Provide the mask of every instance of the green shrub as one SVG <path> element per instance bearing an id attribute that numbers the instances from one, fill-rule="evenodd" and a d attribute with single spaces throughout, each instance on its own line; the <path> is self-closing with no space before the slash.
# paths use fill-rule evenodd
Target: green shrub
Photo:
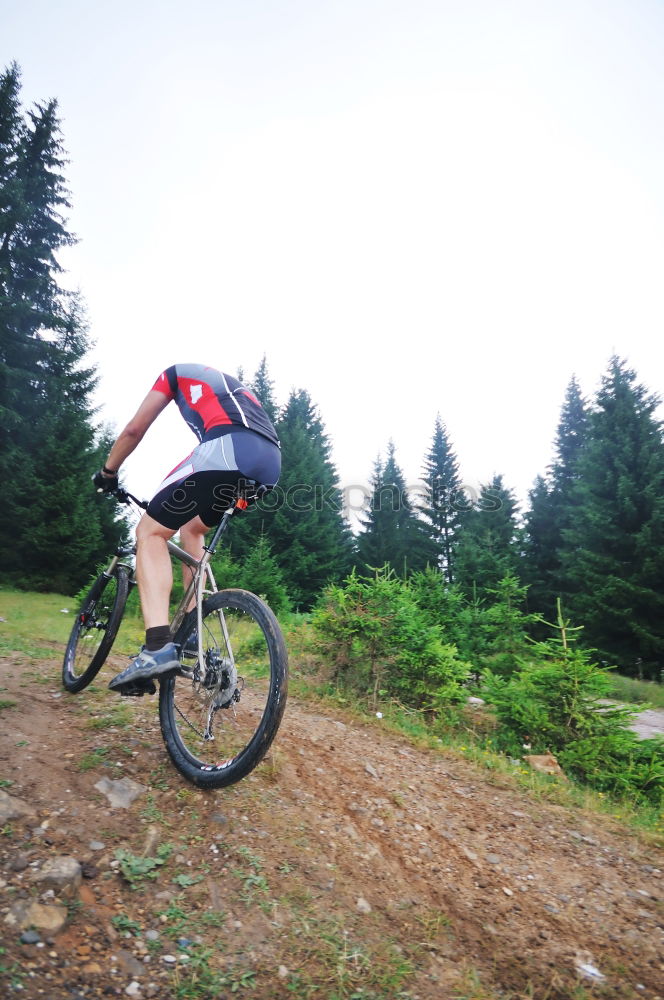
<path id="1" fill-rule="evenodd" d="M 507 574 L 490 593 L 495 600 L 484 610 L 483 623 L 487 637 L 485 650 L 479 661 L 480 670 L 490 669 L 495 673 L 509 677 L 519 666 L 520 660 L 529 650 L 532 644 L 527 633 L 538 617 L 523 612 L 522 607 L 525 603 L 527 587 L 522 587 L 515 576 Z"/>
<path id="2" fill-rule="evenodd" d="M 577 647 L 574 634 L 579 629 L 570 629 L 559 611 L 558 636 L 532 645 L 531 656 L 519 660 L 519 669 L 508 678 L 487 670 L 483 678 L 483 695 L 493 707 L 501 725 L 496 740 L 505 751 L 520 754 L 524 743 L 535 753 L 552 752 L 566 772 L 597 789 L 623 794 L 628 793 L 657 804 L 664 797 L 664 740 L 640 741 L 628 725 L 634 714 L 633 710 L 605 703 L 612 686 L 610 673 L 592 661 L 590 652 Z"/>
<path id="3" fill-rule="evenodd" d="M 428 569 L 413 575 L 410 582 L 412 595 L 424 613 L 429 624 L 439 626 L 445 640 L 456 647 L 462 659 L 472 663 L 474 673 L 478 676 L 488 667 L 495 673 L 509 675 L 517 668 L 519 656 L 523 655 L 529 647 L 528 633 L 536 618 L 522 611 L 527 588 L 521 586 L 516 578 L 508 574 L 498 584 L 496 588 L 488 592 L 490 600 L 468 599 L 456 586 L 447 584 L 438 570 Z"/>
<path id="4" fill-rule="evenodd" d="M 393 697 L 427 711 L 437 712 L 446 704 L 460 701 L 465 695 L 462 685 L 469 675 L 469 666 L 459 659 L 455 646 L 444 643 L 440 627 L 430 624 L 426 614 L 418 605 L 408 583 L 401 580 L 388 568 L 382 568 L 372 577 L 359 577 L 354 571 L 341 586 L 331 585 L 326 589 L 312 615 L 312 623 L 318 642 L 318 648 L 331 668 L 333 679 L 369 696 L 374 707 L 382 696 Z"/>

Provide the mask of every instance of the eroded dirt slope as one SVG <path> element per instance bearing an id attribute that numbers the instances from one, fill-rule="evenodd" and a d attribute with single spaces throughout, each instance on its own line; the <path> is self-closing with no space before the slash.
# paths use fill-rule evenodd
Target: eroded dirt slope
<path id="1" fill-rule="evenodd" d="M 420 750 L 382 730 L 378 721 L 359 727 L 291 700 L 272 754 L 249 779 L 229 790 L 209 794 L 187 785 L 171 767 L 161 743 L 154 700 L 121 700 L 102 690 L 71 697 L 59 691 L 59 660 L 34 662 L 19 658 L 0 662 L 3 700 L 15 703 L 1 712 L 0 777 L 13 783 L 6 789 L 35 811 L 7 822 L 0 842 L 2 995 L 60 998 L 123 995 L 142 997 L 403 997 L 436 1000 L 459 998 L 664 998 L 663 855 L 596 816 L 540 802 L 492 780 L 467 762 Z M 62 932 L 37 931 L 27 936 L 6 920 L 18 900 L 43 895 L 35 877 L 48 859 L 64 855 L 78 859 L 85 875 Z M 164 848 L 156 879 L 135 875 L 133 888 L 118 872 L 116 850 L 154 854 L 156 844 Z M 114 807 L 95 785 L 104 777 L 117 780 L 125 774 L 145 788 L 128 808 Z"/>

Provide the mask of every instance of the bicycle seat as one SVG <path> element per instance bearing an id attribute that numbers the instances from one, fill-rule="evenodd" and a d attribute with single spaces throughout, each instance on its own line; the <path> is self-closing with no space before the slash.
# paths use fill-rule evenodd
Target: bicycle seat
<path id="1" fill-rule="evenodd" d="M 266 494 L 274 489 L 273 485 L 258 484 L 250 480 L 246 480 L 243 486 L 238 492 L 237 499 L 243 501 L 248 507 L 262 499 Z"/>

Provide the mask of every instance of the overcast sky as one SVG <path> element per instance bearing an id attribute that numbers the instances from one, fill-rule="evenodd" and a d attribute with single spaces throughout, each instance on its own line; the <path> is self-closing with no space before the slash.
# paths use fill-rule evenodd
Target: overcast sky
<path id="1" fill-rule="evenodd" d="M 586 395 L 593 395 L 612 352 L 626 357 L 652 392 L 664 393 L 662 331 L 664 315 L 664 6 L 655 0 L 193 0 L 184 3 L 116 0 L 0 0 L 0 63 L 20 63 L 25 104 L 55 96 L 59 100 L 73 206 L 69 224 L 81 242 L 66 255 L 67 281 L 85 296 L 101 377 L 98 400 L 103 417 L 120 429 L 162 368 L 177 361 L 197 361 L 251 376 L 265 353 L 280 403 L 294 386 L 308 389 L 327 427 L 342 485 L 367 482 L 376 456 L 392 437 L 407 480 L 418 478 L 439 411 L 460 461 L 463 480 L 474 485 L 500 472 L 521 499 L 552 458 L 552 444 L 566 385 L 575 372 Z M 126 466 L 129 485 L 147 494 L 195 441 L 170 407 Z"/>

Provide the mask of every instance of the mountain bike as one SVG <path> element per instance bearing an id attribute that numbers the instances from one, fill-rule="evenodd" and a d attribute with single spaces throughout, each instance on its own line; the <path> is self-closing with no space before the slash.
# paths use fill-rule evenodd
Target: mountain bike
<path id="1" fill-rule="evenodd" d="M 179 673 L 159 680 L 159 716 L 162 735 L 173 764 L 188 781 L 205 788 L 222 788 L 243 779 L 264 758 L 279 728 L 287 698 L 288 660 L 284 639 L 276 618 L 266 603 L 253 593 L 239 589 L 217 590 L 210 562 L 219 542 L 234 515 L 259 498 L 260 491 L 251 495 L 235 495 L 200 559 L 196 560 L 170 539 L 167 543 L 170 554 L 191 569 L 191 579 L 170 623 L 173 640 L 180 649 Z M 80 692 L 92 682 L 109 655 L 120 626 L 130 590 L 135 585 L 134 564 L 135 546 L 118 548 L 106 568 L 93 583 L 78 612 L 65 651 L 62 672 L 63 686 L 71 693 Z M 139 511 L 148 505 L 120 487 L 113 494 L 118 501 Z M 137 683 L 125 693 L 138 696 L 157 691 L 153 680 Z"/>

